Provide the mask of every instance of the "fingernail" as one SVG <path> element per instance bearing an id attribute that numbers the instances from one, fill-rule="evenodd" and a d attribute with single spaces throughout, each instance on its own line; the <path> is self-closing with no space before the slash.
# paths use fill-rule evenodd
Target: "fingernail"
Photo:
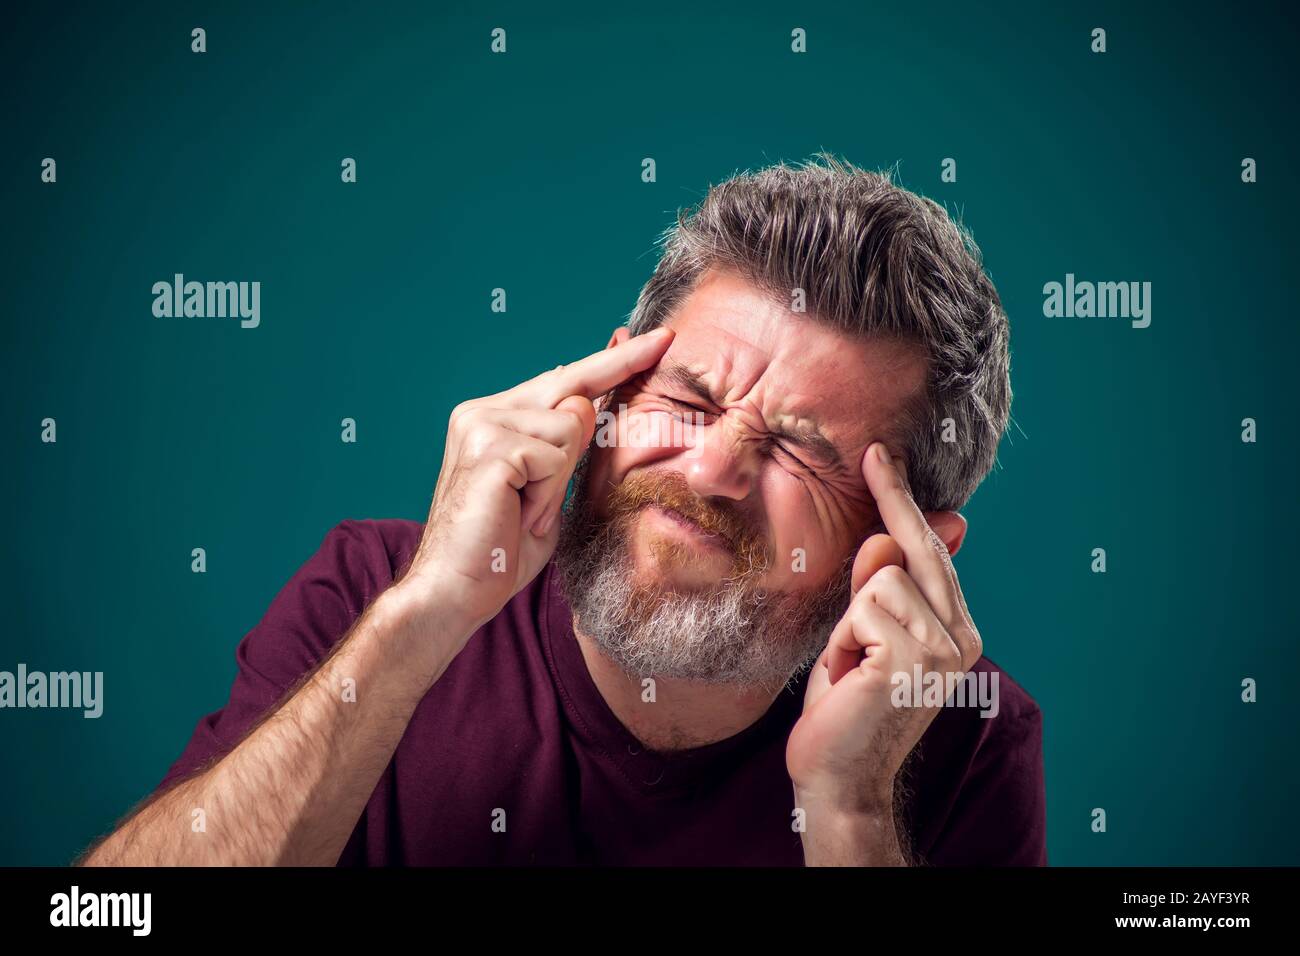
<path id="1" fill-rule="evenodd" d="M 545 536 L 549 531 L 555 519 L 556 512 L 552 511 L 538 524 L 534 527 L 534 533 L 538 536 Z"/>
<path id="2" fill-rule="evenodd" d="M 877 443 L 875 453 L 878 460 L 883 464 L 887 465 L 891 463 L 891 459 L 887 449 L 884 443 Z"/>

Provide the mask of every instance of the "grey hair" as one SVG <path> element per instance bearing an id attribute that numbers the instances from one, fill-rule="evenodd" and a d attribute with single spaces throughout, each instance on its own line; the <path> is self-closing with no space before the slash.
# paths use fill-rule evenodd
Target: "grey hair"
<path id="1" fill-rule="evenodd" d="M 925 393 L 914 398 L 886 440 L 905 460 L 913 496 L 923 510 L 959 510 L 991 469 L 1010 414 L 1009 323 L 973 238 L 935 202 L 894 185 L 888 172 L 869 172 L 823 152 L 795 167 L 782 163 L 754 172 L 744 172 L 711 187 L 699 206 L 681 211 L 660 239 L 661 257 L 627 321 L 634 336 L 665 323 L 705 272 L 714 267 L 734 271 L 789 306 L 793 289 L 803 289 L 809 316 L 851 336 L 893 338 L 920 344 L 928 357 Z M 944 442 L 943 420 L 949 418 L 954 441 Z"/>

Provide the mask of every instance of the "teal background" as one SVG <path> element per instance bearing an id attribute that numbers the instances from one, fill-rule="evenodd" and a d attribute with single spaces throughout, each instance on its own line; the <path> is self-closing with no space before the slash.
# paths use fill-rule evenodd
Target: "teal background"
<path id="1" fill-rule="evenodd" d="M 428 4 L 23 5 L 10 8 L 0 44 L 6 94 L 0 169 L 4 236 L 0 439 L 5 523 L 0 669 L 105 671 L 105 715 L 88 721 L 77 711 L 0 711 L 0 864 L 63 864 L 156 785 L 202 715 L 222 705 L 234 674 L 234 646 L 331 526 L 345 518 L 425 516 L 450 407 L 602 347 L 655 266 L 654 239 L 681 207 L 736 170 L 829 149 L 865 167 L 897 166 L 901 182 L 959 212 L 977 237 L 1012 321 L 1014 419 L 995 470 L 969 505 L 970 537 L 955 563 L 989 654 L 1033 693 L 1045 712 L 1050 858 L 1056 864 L 1298 864 L 1295 757 L 1296 572 L 1294 21 L 1282 8 L 1094 3 L 1044 10 L 1040 4 L 654 3 L 619 10 L 505 2 L 478 9 Z M 178 272 L 199 280 L 261 280 L 262 323 L 153 318 L 151 285 Z M 1153 323 L 1042 317 L 1042 285 L 1070 272 L 1085 280 L 1151 280 Z M 488 52 L 494 26 L 508 29 L 508 54 Z M 358 159 L 359 183 L 340 183 L 342 157 Z M 208 53 L 190 53 L 191 27 L 207 28 Z M 1092 27 L 1108 29 L 1108 53 L 1089 52 Z M 1242 157 L 1258 159 L 1259 183 L 1240 182 Z M 207 548 L 208 573 L 190 573 L 191 548 Z M 488 311 L 495 286 L 508 289 L 508 314 Z M 58 444 L 40 443 L 40 421 L 57 418 Z M 794 26 L 808 30 L 808 54 L 789 52 Z M 1107 549 L 1108 574 L 1089 572 L 1092 548 Z M 1258 444 L 1239 441 L 1245 416 L 1259 420 Z M 358 443 L 339 441 L 342 417 L 358 420 Z M 1107 809 L 1108 833 L 1090 832 L 1092 807 Z M 38 179 L 45 156 L 58 160 L 57 185 Z M 957 158 L 958 182 L 940 183 L 942 158 Z M 1241 703 L 1240 681 L 1259 681 L 1259 702 Z M 644 156 L 657 159 L 658 183 L 639 181 Z"/>

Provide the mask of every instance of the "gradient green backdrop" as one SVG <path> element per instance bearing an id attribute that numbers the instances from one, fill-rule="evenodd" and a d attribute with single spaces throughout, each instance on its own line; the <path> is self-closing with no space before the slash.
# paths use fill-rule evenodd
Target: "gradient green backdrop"
<path id="1" fill-rule="evenodd" d="M 341 518 L 424 517 L 450 407 L 601 347 L 655 265 L 653 240 L 677 210 L 733 171 L 829 149 L 867 167 L 897 166 L 903 184 L 943 202 L 973 229 L 1012 320 L 1014 420 L 993 473 L 969 505 L 970 537 L 956 564 L 989 653 L 1036 696 L 1045 713 L 1050 859 L 1057 864 L 1298 864 L 1300 843 L 1295 826 L 1296 535 L 1294 23 L 1269 5 L 1131 9 L 1132 5 L 787 3 L 645 3 L 618 10 L 516 2 L 455 9 L 433 4 L 56 4 L 10 7 L 0 41 L 4 74 L 2 433 L 5 527 L 0 669 L 105 671 L 105 713 L 0 710 L 0 864 L 63 864 L 156 784 L 203 714 L 221 706 L 234 673 L 233 648 L 293 571 Z M 262 281 L 262 327 L 243 331 L 234 320 L 154 319 L 150 285 L 179 271 L 194 279 Z M 1152 281 L 1152 326 L 1140 331 L 1121 320 L 1043 318 L 1041 286 L 1070 272 L 1082 279 Z M 490 289 L 508 289 L 509 313 L 490 313 Z M 508 30 L 508 54 L 489 53 L 489 31 Z M 340 183 L 341 158 L 357 158 L 359 182 Z M 208 573 L 190 573 L 191 548 L 207 548 Z M 58 160 L 58 184 L 39 182 L 42 158 Z M 58 419 L 58 444 L 41 444 L 40 421 Z M 808 53 L 790 53 L 791 28 L 807 29 Z M 1107 549 L 1109 573 L 1090 573 L 1092 548 Z M 1090 31 L 1108 29 L 1108 53 L 1090 53 Z M 358 420 L 358 443 L 340 442 L 341 418 Z M 1258 444 L 1239 440 L 1245 416 L 1259 420 Z M 1241 703 L 1242 677 L 1258 680 L 1259 702 Z M 190 52 L 192 27 L 207 29 L 208 53 Z M 1090 832 L 1092 807 L 1107 809 L 1108 833 Z M 942 158 L 958 160 L 958 182 L 940 183 Z M 640 161 L 655 157 L 659 182 L 640 182 Z M 1259 161 L 1259 182 L 1240 182 L 1245 156 Z"/>

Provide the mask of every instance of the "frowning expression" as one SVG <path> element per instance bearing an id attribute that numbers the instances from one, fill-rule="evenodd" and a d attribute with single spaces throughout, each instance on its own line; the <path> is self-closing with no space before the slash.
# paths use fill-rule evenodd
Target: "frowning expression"
<path id="1" fill-rule="evenodd" d="M 668 320 L 677 336 L 659 364 L 623 385 L 608 397 L 606 447 L 593 447 L 586 488 L 601 519 L 623 512 L 638 572 L 680 589 L 704 588 L 763 560 L 763 586 L 785 592 L 822 586 L 879 519 L 862 475 L 861 458 L 872 441 L 885 440 L 896 453 L 903 451 L 897 440 L 904 413 L 924 387 L 925 361 L 919 346 L 894 340 L 853 338 L 787 307 L 740 276 L 716 270 L 705 274 Z M 611 341 L 621 341 L 628 333 L 621 328 Z"/>

